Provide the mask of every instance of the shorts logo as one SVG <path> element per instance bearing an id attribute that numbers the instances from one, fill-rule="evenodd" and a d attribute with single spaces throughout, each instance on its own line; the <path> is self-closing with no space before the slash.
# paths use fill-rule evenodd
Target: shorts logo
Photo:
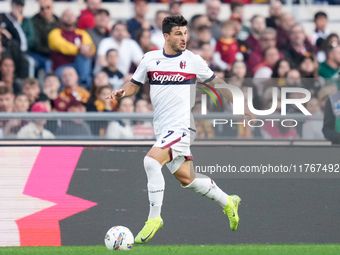
<path id="1" fill-rule="evenodd" d="M 181 69 L 185 69 L 186 65 L 186 60 L 185 62 L 184 60 L 180 62 L 180 67 Z"/>

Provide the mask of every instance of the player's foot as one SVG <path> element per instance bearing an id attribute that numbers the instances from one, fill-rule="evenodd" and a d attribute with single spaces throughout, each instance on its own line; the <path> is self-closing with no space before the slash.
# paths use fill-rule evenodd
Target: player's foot
<path id="1" fill-rule="evenodd" d="M 235 195 L 232 195 L 228 196 L 228 203 L 224 208 L 223 212 L 228 216 L 230 223 L 230 227 L 232 231 L 238 230 L 237 229 L 239 223 L 238 208 L 238 207 L 241 201 L 241 199 L 239 196 Z"/>
<path id="2" fill-rule="evenodd" d="M 156 219 L 152 219 L 148 218 L 148 220 L 143 228 L 138 234 L 135 238 L 135 243 L 139 243 L 139 244 L 148 242 L 148 241 L 152 239 L 152 238 L 158 230 L 163 228 L 163 221 L 160 215 Z"/>

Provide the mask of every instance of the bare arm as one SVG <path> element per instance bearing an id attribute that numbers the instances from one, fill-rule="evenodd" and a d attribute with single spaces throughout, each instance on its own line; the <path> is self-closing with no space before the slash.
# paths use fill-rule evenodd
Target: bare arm
<path id="1" fill-rule="evenodd" d="M 229 89 L 225 88 L 216 88 L 218 92 L 222 94 L 222 96 L 232 103 L 233 103 L 233 95 Z M 243 116 L 246 121 L 246 116 L 248 116 L 252 119 L 256 119 L 256 117 L 249 109 L 247 104 L 245 102 L 244 107 L 244 114 Z M 215 77 L 211 82 L 213 86 L 220 84 L 227 84 L 226 82 L 221 79 L 217 77 Z M 254 125 L 256 121 L 253 121 Z"/>
<path id="2" fill-rule="evenodd" d="M 141 87 L 135 84 L 130 81 L 128 81 L 128 82 L 124 84 L 122 88 L 119 90 L 113 90 L 110 95 L 106 97 L 106 99 L 113 100 L 122 98 L 124 96 L 131 96 L 135 94 L 139 91 L 140 88 Z"/>
<path id="3" fill-rule="evenodd" d="M 218 92 L 222 94 L 222 96 L 232 103 L 233 103 L 233 98 L 232 94 L 229 89 L 223 88 L 216 88 Z M 214 85 L 221 84 L 228 84 L 220 78 L 216 77 L 211 81 L 211 82 L 214 87 L 216 86 Z"/>

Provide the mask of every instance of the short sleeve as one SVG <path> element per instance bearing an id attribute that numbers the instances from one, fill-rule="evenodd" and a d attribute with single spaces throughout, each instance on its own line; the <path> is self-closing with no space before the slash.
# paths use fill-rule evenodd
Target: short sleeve
<path id="1" fill-rule="evenodd" d="M 195 55 L 197 65 L 196 66 L 196 74 L 198 78 L 199 79 L 203 82 L 205 83 L 211 81 L 215 78 L 215 74 L 213 72 L 208 66 L 205 60 L 202 59 L 199 55 Z"/>
<path id="2" fill-rule="evenodd" d="M 100 56 L 105 56 L 108 50 L 115 47 L 112 46 L 112 43 L 110 43 L 109 38 L 106 38 L 102 40 L 101 41 L 99 44 L 97 51 L 97 55 Z"/>
<path id="3" fill-rule="evenodd" d="M 131 50 L 130 48 L 132 55 L 132 59 L 133 63 L 138 64 L 141 60 L 143 56 L 143 52 L 141 48 L 135 41 L 131 40 Z"/>
<path id="4" fill-rule="evenodd" d="M 147 80 L 147 73 L 148 71 L 147 66 L 147 62 L 148 62 L 145 57 L 145 54 L 137 68 L 132 77 L 131 82 L 137 85 L 142 86 Z"/>

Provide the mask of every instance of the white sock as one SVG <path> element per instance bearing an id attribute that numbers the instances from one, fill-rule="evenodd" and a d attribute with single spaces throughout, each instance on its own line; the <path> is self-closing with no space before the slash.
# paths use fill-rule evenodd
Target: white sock
<path id="1" fill-rule="evenodd" d="M 183 188 L 195 190 L 197 193 L 209 198 L 217 202 L 223 208 L 227 205 L 228 201 L 228 195 L 219 188 L 214 181 L 209 178 L 208 177 L 201 174 L 195 174 L 200 178 L 196 177 L 189 185 L 185 186 L 182 186 Z"/>
<path id="2" fill-rule="evenodd" d="M 150 157 L 146 156 L 145 155 L 144 161 L 144 165 L 147 176 L 148 181 L 147 185 L 148 191 L 148 196 L 150 203 L 150 207 L 149 216 L 147 216 L 151 219 L 154 219 L 160 216 L 162 203 L 163 201 L 164 194 L 165 184 L 164 178 L 161 170 L 162 166 L 158 161 Z"/>

